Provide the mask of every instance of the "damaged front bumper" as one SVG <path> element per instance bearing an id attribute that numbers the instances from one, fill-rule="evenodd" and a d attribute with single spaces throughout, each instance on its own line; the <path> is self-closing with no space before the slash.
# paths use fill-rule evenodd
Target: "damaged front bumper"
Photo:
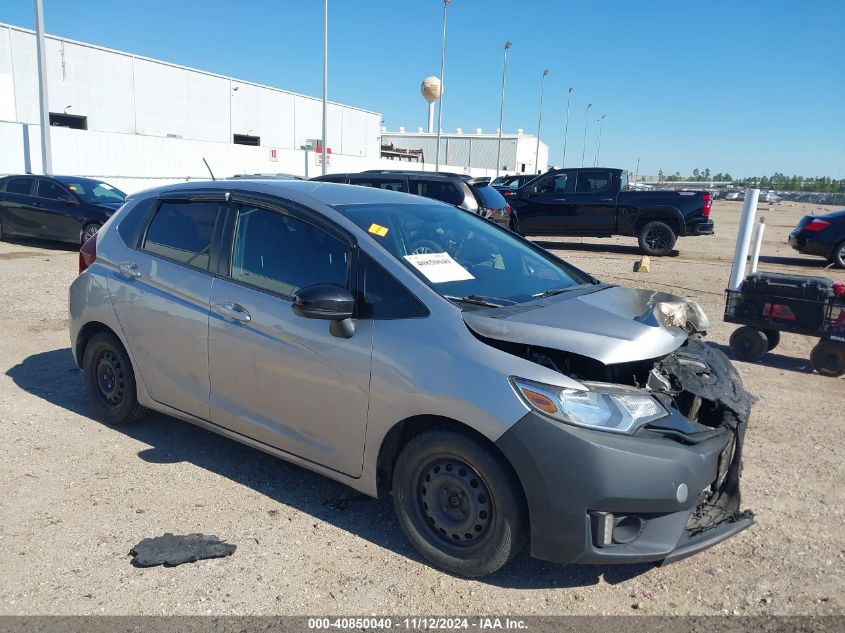
<path id="1" fill-rule="evenodd" d="M 739 481 L 744 434 L 752 399 L 744 390 L 733 367 L 724 355 L 694 340 L 659 363 L 656 370 L 665 377 L 666 393 L 656 394 L 666 401 L 677 397 L 681 407 L 671 407 L 670 420 L 664 420 L 659 428 L 644 427 L 633 435 L 620 435 L 571 426 L 531 411 L 499 438 L 497 445 L 515 469 L 525 491 L 531 523 L 531 552 L 534 557 L 561 563 L 602 563 L 675 562 L 722 541 L 753 525 L 753 513 L 740 511 Z M 684 414 L 691 414 L 708 425 L 691 424 Z M 684 435 L 683 428 L 693 428 L 697 432 Z"/>

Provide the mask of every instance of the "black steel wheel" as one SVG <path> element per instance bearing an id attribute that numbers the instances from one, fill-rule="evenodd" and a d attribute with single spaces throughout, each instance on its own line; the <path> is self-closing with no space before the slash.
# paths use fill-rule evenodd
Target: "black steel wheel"
<path id="1" fill-rule="evenodd" d="M 821 340 L 812 350 L 810 356 L 811 363 L 816 371 L 821 375 L 829 377 L 837 377 L 845 375 L 845 343 L 839 341 L 827 340 Z"/>
<path id="2" fill-rule="evenodd" d="M 664 222 L 660 221 L 652 221 L 645 224 L 640 231 L 638 238 L 640 249 L 644 254 L 652 256 L 663 256 L 669 254 L 672 250 L 677 240 L 677 236 L 672 228 Z"/>
<path id="3" fill-rule="evenodd" d="M 770 351 L 776 348 L 780 341 L 780 332 L 776 330 L 763 330 L 767 340 L 767 351 Z"/>
<path id="4" fill-rule="evenodd" d="M 82 231 L 81 236 L 81 244 L 85 244 L 88 240 L 96 234 L 101 227 L 101 225 L 96 223 L 92 223 L 85 226 Z"/>
<path id="5" fill-rule="evenodd" d="M 468 577 L 490 574 L 501 568 L 521 550 L 528 538 L 525 504 L 520 487 L 509 465 L 479 439 L 450 429 L 429 430 L 413 437 L 400 452 L 394 467 L 392 491 L 396 513 L 403 531 L 413 546 L 431 563 L 451 573 Z"/>
<path id="6" fill-rule="evenodd" d="M 761 360 L 765 355 L 769 348 L 769 342 L 765 332 L 756 328 L 749 326 L 743 326 L 733 332 L 730 338 L 729 345 L 735 356 L 740 360 L 752 362 Z"/>
<path id="7" fill-rule="evenodd" d="M 87 399 L 97 418 L 109 424 L 115 425 L 130 422 L 141 416 L 145 410 L 138 403 L 133 369 L 129 357 L 119 340 L 112 333 L 102 332 L 91 337 L 85 348 L 83 356 L 83 371 Z"/>

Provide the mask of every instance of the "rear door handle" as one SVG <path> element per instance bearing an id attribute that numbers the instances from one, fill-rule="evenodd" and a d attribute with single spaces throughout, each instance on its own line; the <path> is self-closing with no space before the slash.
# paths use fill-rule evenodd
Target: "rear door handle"
<path id="1" fill-rule="evenodd" d="M 126 262 L 118 265 L 119 272 L 124 276 L 128 278 L 138 278 L 141 276 L 141 272 L 138 266 L 133 262 Z"/>
<path id="2" fill-rule="evenodd" d="M 222 301 L 214 304 L 214 307 L 217 312 L 224 316 L 243 323 L 250 322 L 251 320 L 251 315 L 243 306 L 232 301 Z"/>

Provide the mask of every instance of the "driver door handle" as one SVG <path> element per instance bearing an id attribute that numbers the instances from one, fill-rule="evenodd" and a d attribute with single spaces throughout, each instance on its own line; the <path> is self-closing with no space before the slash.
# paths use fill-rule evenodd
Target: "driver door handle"
<path id="1" fill-rule="evenodd" d="M 138 278 L 141 276 L 141 272 L 138 266 L 133 262 L 125 262 L 120 264 L 119 264 L 118 268 L 120 273 L 125 277 L 130 278 Z"/>
<path id="2" fill-rule="evenodd" d="M 214 304 L 215 310 L 222 315 L 242 323 L 246 323 L 251 321 L 251 315 L 243 306 L 232 301 L 223 301 Z"/>

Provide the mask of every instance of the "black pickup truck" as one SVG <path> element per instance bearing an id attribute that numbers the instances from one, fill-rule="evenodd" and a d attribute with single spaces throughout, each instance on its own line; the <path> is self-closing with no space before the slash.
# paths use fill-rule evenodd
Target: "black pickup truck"
<path id="1" fill-rule="evenodd" d="M 640 191 L 628 189 L 627 175 L 620 169 L 597 168 L 551 170 L 517 190 L 508 200 L 512 208 L 510 229 L 523 235 L 542 236 L 580 236 L 603 237 L 622 235 L 638 237 L 640 250 L 646 255 L 662 256 L 671 252 L 678 237 L 714 234 L 714 222 L 710 219 L 711 197 L 707 191 Z"/>

